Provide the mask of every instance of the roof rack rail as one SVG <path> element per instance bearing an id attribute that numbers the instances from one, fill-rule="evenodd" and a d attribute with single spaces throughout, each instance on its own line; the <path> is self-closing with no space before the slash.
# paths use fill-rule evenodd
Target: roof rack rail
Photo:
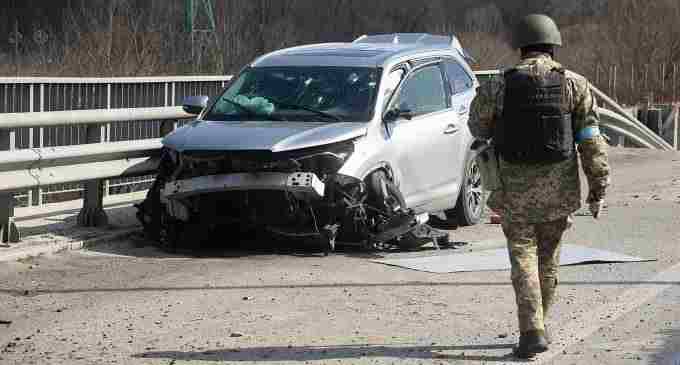
<path id="1" fill-rule="evenodd" d="M 467 61 L 472 63 L 475 62 L 474 58 L 463 48 L 458 38 L 454 35 L 445 36 L 443 35 L 436 35 L 425 33 L 389 33 L 387 34 L 363 35 L 354 40 L 353 43 L 365 43 L 378 44 L 382 43 L 397 44 L 420 44 L 426 46 L 448 48 L 456 49 Z"/>

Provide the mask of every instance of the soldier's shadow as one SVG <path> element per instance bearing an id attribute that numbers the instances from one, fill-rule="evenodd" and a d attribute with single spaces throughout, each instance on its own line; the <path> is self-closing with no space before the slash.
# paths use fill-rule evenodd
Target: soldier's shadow
<path id="1" fill-rule="evenodd" d="M 195 352 L 164 351 L 148 352 L 133 355 L 137 358 L 166 359 L 177 361 L 228 362 L 277 362 L 290 361 L 294 362 L 315 361 L 337 361 L 364 358 L 423 359 L 453 360 L 512 363 L 522 363 L 527 362 L 513 357 L 512 352 L 513 344 L 472 345 L 450 346 L 409 346 L 357 344 L 359 345 L 322 346 L 253 347 L 249 348 L 218 349 Z M 509 350 L 504 354 L 498 355 L 484 354 L 485 351 L 496 351 L 499 350 Z M 461 352 L 456 354 L 448 352 Z"/>

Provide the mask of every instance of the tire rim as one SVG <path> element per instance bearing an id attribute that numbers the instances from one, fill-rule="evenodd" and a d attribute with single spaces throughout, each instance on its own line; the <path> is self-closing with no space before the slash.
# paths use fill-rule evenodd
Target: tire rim
<path id="1" fill-rule="evenodd" d="M 478 164 L 473 160 L 469 167 L 466 179 L 466 199 L 468 211 L 476 218 L 480 216 L 482 209 L 484 195 L 482 184 L 482 179 Z"/>

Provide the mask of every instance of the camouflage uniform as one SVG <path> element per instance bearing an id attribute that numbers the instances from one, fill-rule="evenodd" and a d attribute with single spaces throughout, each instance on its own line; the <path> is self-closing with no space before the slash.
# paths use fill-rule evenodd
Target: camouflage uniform
<path id="1" fill-rule="evenodd" d="M 552 164 L 542 165 L 509 164 L 500 159 L 499 164 L 501 188 L 491 193 L 488 205 L 503 216 L 502 227 L 508 242 L 508 248 L 512 266 L 511 276 L 517 300 L 520 331 L 544 330 L 543 319 L 554 299 L 558 278 L 560 244 L 563 233 L 570 225 L 570 215 L 581 207 L 581 190 L 578 158 L 576 153 L 572 159 Z M 488 139 L 492 137 L 495 123 L 511 123 L 522 129 L 521 121 L 503 121 L 504 79 L 500 78 L 481 87 L 474 106 L 474 112 L 470 124 L 471 133 L 478 139 Z M 609 168 L 606 143 L 601 135 L 579 141 L 577 151 L 590 188 L 588 202 L 603 199 L 609 179 Z M 574 134 L 588 127 L 596 127 L 600 124 L 595 102 L 586 79 L 567 70 L 567 100 L 571 108 Z M 530 67 L 537 73 L 546 73 L 561 65 L 545 54 L 528 54 L 516 67 Z"/>

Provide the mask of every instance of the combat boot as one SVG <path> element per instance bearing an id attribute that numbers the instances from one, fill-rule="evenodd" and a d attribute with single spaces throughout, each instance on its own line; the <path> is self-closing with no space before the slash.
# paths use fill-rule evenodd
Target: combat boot
<path id="1" fill-rule="evenodd" d="M 535 330 L 521 333 L 518 346 L 514 350 L 514 356 L 523 359 L 529 359 L 535 357 L 536 354 L 544 352 L 548 350 L 548 343 L 545 338 L 545 332 L 542 330 Z"/>

